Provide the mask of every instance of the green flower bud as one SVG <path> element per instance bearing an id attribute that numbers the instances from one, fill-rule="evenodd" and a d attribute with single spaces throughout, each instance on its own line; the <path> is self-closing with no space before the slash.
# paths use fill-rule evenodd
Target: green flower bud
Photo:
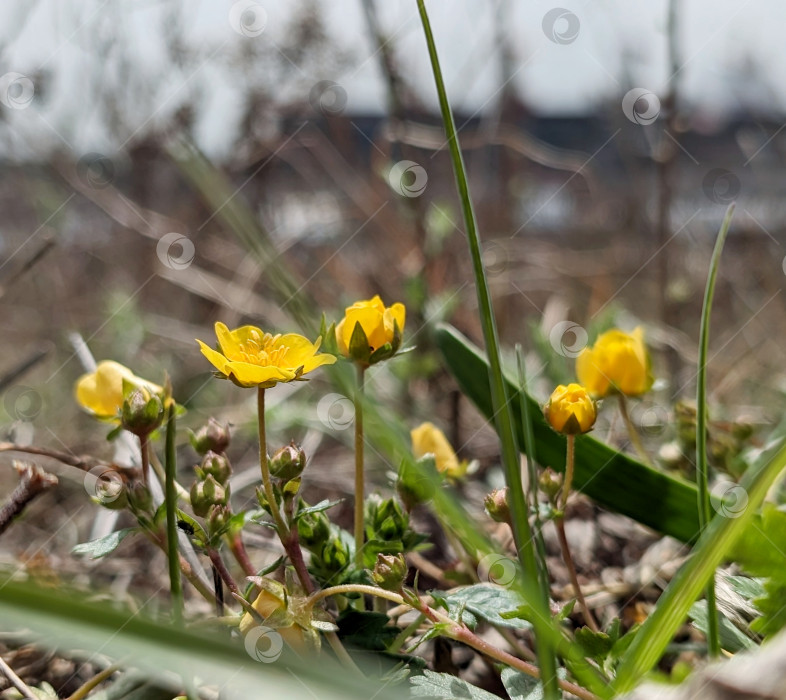
<path id="1" fill-rule="evenodd" d="M 382 499 L 378 496 L 367 499 L 366 508 L 366 519 L 367 527 L 370 528 L 369 538 L 379 539 L 387 541 L 394 540 L 402 540 L 409 529 L 409 519 L 395 499 Z"/>
<path id="2" fill-rule="evenodd" d="M 563 479 L 561 474 L 556 473 L 556 472 L 548 466 L 541 474 L 539 478 L 539 487 L 553 503 L 562 488 Z"/>
<path id="3" fill-rule="evenodd" d="M 288 481 L 297 478 L 303 471 L 306 465 L 306 456 L 303 450 L 292 441 L 290 444 L 278 450 L 269 460 L 269 466 L 271 475 L 284 481 Z"/>
<path id="4" fill-rule="evenodd" d="M 193 448 L 199 455 L 203 456 L 210 452 L 220 454 L 226 451 L 230 441 L 230 434 L 228 426 L 223 426 L 212 417 L 208 419 L 208 423 L 195 432 L 190 432 L 190 441 Z"/>
<path id="5" fill-rule="evenodd" d="M 216 481 L 222 484 L 226 484 L 231 476 L 232 470 L 231 465 L 225 455 L 216 453 L 212 451 L 208 451 L 204 456 L 200 467 L 202 479 L 209 475 L 214 477 Z"/>
<path id="6" fill-rule="evenodd" d="M 138 387 L 131 390 L 126 396 L 123 403 L 121 421 L 123 428 L 139 436 L 146 436 L 160 426 L 164 416 L 164 408 L 161 398 L 144 387 Z"/>
<path id="7" fill-rule="evenodd" d="M 414 506 L 423 503 L 430 501 L 434 493 L 434 482 L 440 479 L 436 466 L 434 454 L 426 454 L 413 463 L 405 460 L 401 462 L 396 483 L 396 490 L 407 511 L 411 511 Z"/>
<path id="8" fill-rule="evenodd" d="M 402 554 L 395 555 L 378 554 L 376 563 L 371 575 L 374 584 L 385 590 L 396 592 L 400 591 L 404 584 L 408 571 L 408 566 Z"/>
<path id="9" fill-rule="evenodd" d="M 152 512 L 153 501 L 152 496 L 148 488 L 142 482 L 136 482 L 126 488 L 126 493 L 129 506 L 136 512 L 147 513 Z"/>
<path id="10" fill-rule="evenodd" d="M 492 520 L 501 523 L 511 523 L 511 516 L 508 501 L 508 487 L 496 489 L 487 495 L 484 500 L 484 504 L 487 511 Z"/>
<path id="11" fill-rule="evenodd" d="M 330 538 L 330 524 L 328 519 L 324 512 L 317 513 L 309 513 L 299 518 L 297 522 L 299 539 L 302 545 L 311 550 L 317 550 Z"/>
<path id="12" fill-rule="evenodd" d="M 210 507 L 207 519 L 208 529 L 209 533 L 215 533 L 219 532 L 225 528 L 230 517 L 231 517 L 231 513 L 226 505 L 216 504 Z"/>
<path id="13" fill-rule="evenodd" d="M 216 481 L 212 475 L 208 475 L 203 481 L 196 481 L 192 486 L 190 492 L 190 496 L 192 508 L 195 514 L 201 517 L 206 517 L 212 506 L 217 504 L 222 505 L 227 503 L 228 499 L 228 491 L 220 484 Z"/>
<path id="14" fill-rule="evenodd" d="M 322 561 L 327 571 L 338 572 L 342 570 L 351 563 L 351 555 L 348 546 L 342 541 L 340 537 L 335 537 L 331 540 L 327 541 L 322 551 Z"/>

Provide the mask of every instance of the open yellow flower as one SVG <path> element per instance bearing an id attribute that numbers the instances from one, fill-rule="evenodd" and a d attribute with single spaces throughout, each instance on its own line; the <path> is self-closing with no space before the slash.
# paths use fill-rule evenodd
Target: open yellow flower
<path id="1" fill-rule="evenodd" d="M 597 416 L 597 407 L 586 388 L 578 384 L 572 383 L 566 386 L 560 384 L 554 391 L 544 409 L 544 415 L 553 429 L 564 434 L 573 435 L 588 432 L 594 424 Z"/>
<path id="2" fill-rule="evenodd" d="M 369 365 L 392 356 L 399 350 L 405 322 L 406 310 L 404 304 L 396 303 L 389 307 L 385 307 L 380 297 L 376 295 L 370 300 L 358 301 L 346 308 L 344 317 L 335 328 L 338 349 L 343 355 L 363 364 Z"/>
<path id="3" fill-rule="evenodd" d="M 278 618 L 274 633 L 279 635 L 289 646 L 299 652 L 305 652 L 309 647 L 303 630 L 296 622 L 293 616 L 287 613 L 286 605 L 283 599 L 266 590 L 262 590 L 252 605 L 253 609 L 257 611 L 264 620 L 274 615 Z M 259 625 L 247 611 L 241 618 L 239 630 L 244 637 L 253 631 Z"/>
<path id="4" fill-rule="evenodd" d="M 149 391 L 152 395 L 163 393 L 163 388 L 137 376 L 128 368 L 114 361 L 107 360 L 99 363 L 95 372 L 85 374 L 75 383 L 75 397 L 78 403 L 87 411 L 97 418 L 104 420 L 109 420 L 119 423 L 121 410 L 124 402 L 124 384 Z"/>
<path id="5" fill-rule="evenodd" d="M 612 393 L 619 393 L 629 396 L 637 396 L 646 392 L 651 388 L 653 381 L 650 358 L 643 340 L 643 329 L 639 326 L 631 333 L 626 333 L 618 329 L 612 329 L 599 336 L 592 348 L 585 348 L 576 360 L 576 371 L 578 380 L 596 397 L 604 397 Z"/>
<path id="6" fill-rule="evenodd" d="M 219 322 L 214 325 L 220 351 L 214 350 L 201 341 L 197 340 L 204 356 L 215 366 L 219 373 L 239 386 L 269 388 L 280 382 L 290 382 L 323 365 L 335 363 L 337 357 L 325 353 L 317 354 L 322 338 L 313 343 L 299 334 L 271 335 L 254 326 L 245 326 L 230 331 L 225 324 Z"/>
<path id="7" fill-rule="evenodd" d="M 427 454 L 433 454 L 437 470 L 451 478 L 460 478 L 467 471 L 467 462 L 460 462 L 455 452 L 443 432 L 431 422 L 425 422 L 411 431 L 412 448 L 415 458 L 419 459 Z"/>

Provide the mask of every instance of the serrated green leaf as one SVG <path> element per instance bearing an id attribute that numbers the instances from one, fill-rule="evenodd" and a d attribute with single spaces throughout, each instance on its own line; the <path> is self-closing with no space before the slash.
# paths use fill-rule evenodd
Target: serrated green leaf
<path id="1" fill-rule="evenodd" d="M 498 696 L 494 695 L 450 674 L 434 672 L 426 669 L 422 676 L 415 676 L 410 679 L 410 696 L 414 697 L 452 700 L 456 698 L 463 698 L 471 700 L 499 700 Z"/>
<path id="2" fill-rule="evenodd" d="M 523 619 L 516 617 L 507 617 L 502 614 L 517 610 L 522 604 L 520 596 L 510 589 L 486 584 L 477 584 L 459 590 L 446 596 L 445 600 L 451 614 L 462 604 L 465 610 L 493 625 L 523 630 L 531 628 L 531 624 Z"/>
<path id="3" fill-rule="evenodd" d="M 139 528 L 124 528 L 113 532 L 108 535 L 98 539 L 83 543 L 77 545 L 71 550 L 73 554 L 88 556 L 93 559 L 101 558 L 113 552 L 126 537 L 133 533 L 137 532 Z"/>
<path id="4" fill-rule="evenodd" d="M 765 581 L 763 578 L 753 578 L 745 576 L 733 576 L 729 575 L 724 577 L 734 591 L 747 600 L 751 601 L 766 594 L 764 587 Z"/>
<path id="5" fill-rule="evenodd" d="M 510 700 L 543 700 L 543 688 L 539 680 L 512 668 L 506 666 L 501 673 L 501 679 L 506 690 L 509 696 Z M 559 678 L 565 680 L 567 676 L 565 669 L 559 668 L 557 674 Z"/>
<path id="6" fill-rule="evenodd" d="M 607 633 L 599 631 L 595 632 L 587 627 L 583 627 L 576 630 L 574 634 L 575 640 L 581 647 L 585 655 L 590 658 L 601 661 L 607 656 L 613 647 L 614 641 Z"/>

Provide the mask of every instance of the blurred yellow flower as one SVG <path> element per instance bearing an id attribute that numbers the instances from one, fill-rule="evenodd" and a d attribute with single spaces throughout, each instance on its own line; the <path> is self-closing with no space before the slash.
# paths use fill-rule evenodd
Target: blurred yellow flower
<path id="1" fill-rule="evenodd" d="M 272 593 L 266 590 L 262 590 L 252 605 L 262 618 L 266 619 L 275 613 L 276 626 L 274 631 L 291 647 L 297 651 L 305 651 L 308 646 L 303 630 L 295 621 L 293 616 L 287 613 L 285 602 Z M 239 631 L 244 637 L 258 625 L 257 621 L 247 612 L 242 616 L 239 627 Z M 290 622 L 288 624 L 277 625 L 283 622 Z"/>
<path id="2" fill-rule="evenodd" d="M 433 454 L 437 470 L 450 478 L 460 478 L 467 472 L 467 462 L 460 462 L 455 452 L 443 432 L 430 422 L 425 422 L 411 431 L 411 435 L 413 454 L 417 460 L 428 454 Z"/>
<path id="3" fill-rule="evenodd" d="M 97 418 L 104 420 L 109 420 L 119 423 L 121 410 L 124 402 L 124 384 L 143 389 L 153 394 L 159 394 L 163 393 L 163 388 L 137 376 L 128 368 L 114 361 L 107 360 L 99 363 L 95 372 L 85 374 L 75 383 L 75 397 L 78 403 L 87 411 Z"/>
<path id="4" fill-rule="evenodd" d="M 599 336 L 592 348 L 585 348 L 576 360 L 576 371 L 578 380 L 596 397 L 603 397 L 613 393 L 621 393 L 627 396 L 637 396 L 649 390 L 653 382 L 650 359 L 643 338 L 643 329 L 638 327 L 631 333 L 626 333 L 618 329 L 612 329 Z"/>
<path id="5" fill-rule="evenodd" d="M 572 383 L 566 386 L 560 384 L 554 391 L 544 409 L 545 416 L 552 428 L 558 432 L 570 435 L 588 432 L 594 424 L 597 416 L 597 408 L 586 388 L 578 384 Z"/>
<path id="6" fill-rule="evenodd" d="M 313 343 L 299 334 L 271 335 L 254 326 L 245 326 L 230 331 L 225 324 L 218 322 L 214 325 L 220 352 L 215 351 L 197 339 L 204 356 L 216 367 L 220 374 L 242 387 L 256 387 L 269 388 L 280 382 L 291 382 L 322 365 L 335 363 L 337 357 L 325 353 L 317 354 L 322 338 Z"/>
<path id="7" fill-rule="evenodd" d="M 343 355 L 363 364 L 369 365 L 392 356 L 398 351 L 405 323 L 406 310 L 404 304 L 396 303 L 389 307 L 385 307 L 380 297 L 376 295 L 370 300 L 358 301 L 346 308 L 344 317 L 335 328 L 338 349 Z M 356 343 L 352 343 L 353 333 L 356 337 Z M 359 325 L 360 331 L 355 330 Z M 362 340 L 359 344 L 358 337 Z"/>

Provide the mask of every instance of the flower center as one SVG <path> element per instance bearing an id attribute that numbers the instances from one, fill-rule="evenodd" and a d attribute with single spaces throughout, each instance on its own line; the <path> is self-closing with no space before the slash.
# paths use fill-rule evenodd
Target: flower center
<path id="1" fill-rule="evenodd" d="M 274 336 L 268 333 L 261 335 L 256 331 L 251 331 L 250 337 L 239 344 L 239 359 L 250 364 L 261 366 L 281 366 L 288 350 L 287 346 L 277 346 L 281 334 Z"/>

